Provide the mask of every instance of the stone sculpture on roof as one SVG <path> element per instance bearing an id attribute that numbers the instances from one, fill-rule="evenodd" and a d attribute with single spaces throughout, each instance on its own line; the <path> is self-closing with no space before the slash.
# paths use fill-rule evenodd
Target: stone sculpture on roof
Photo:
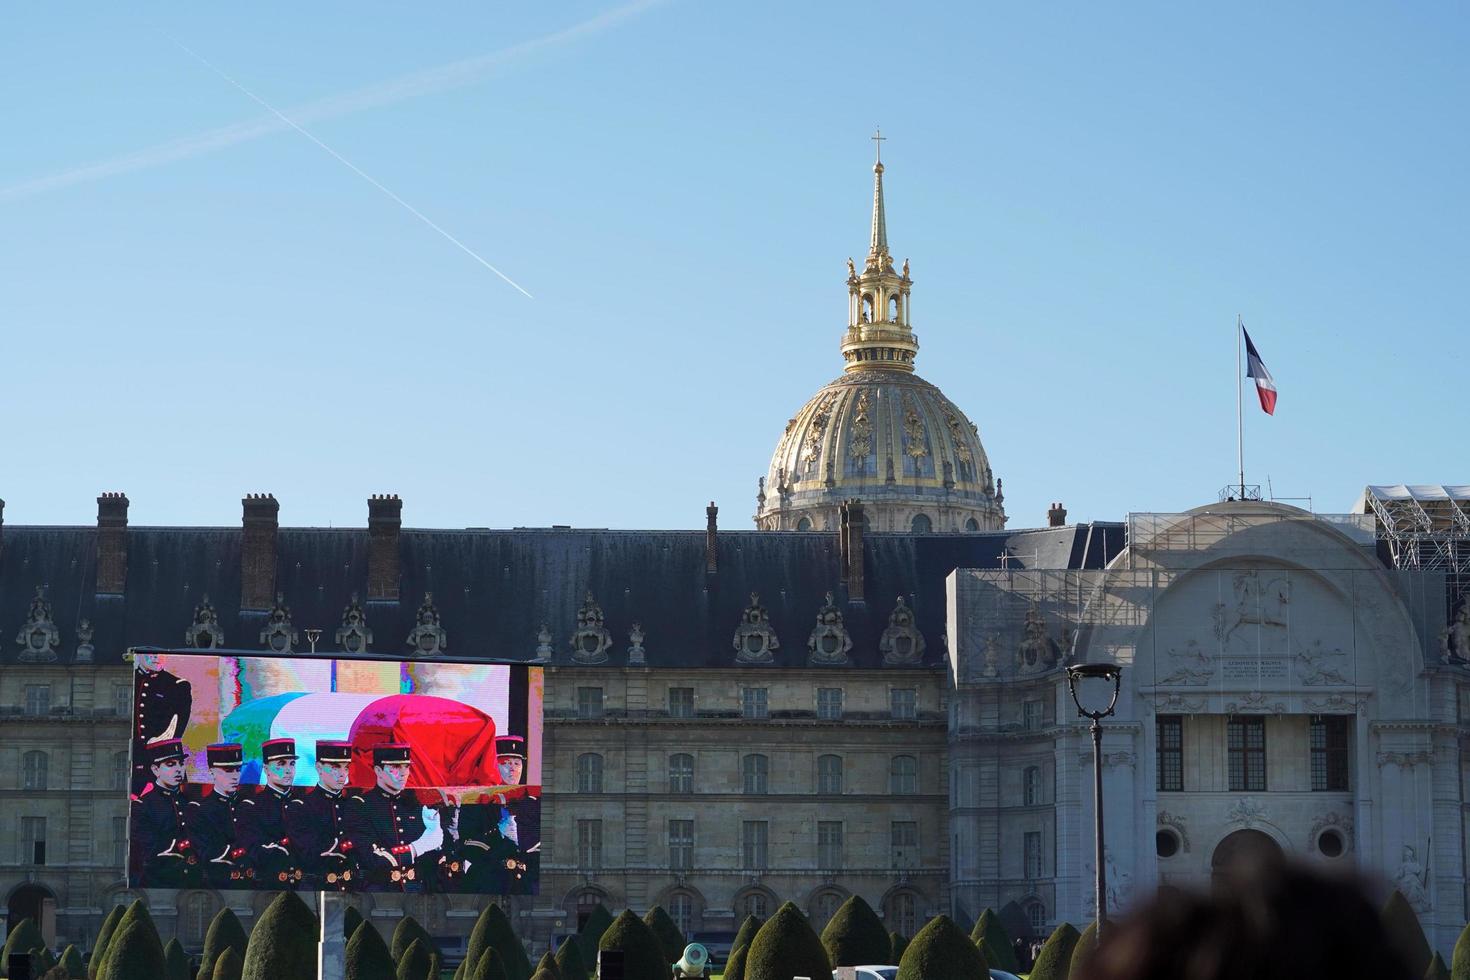
<path id="1" fill-rule="evenodd" d="M 207 594 L 201 597 L 201 603 L 195 606 L 191 623 L 185 633 L 185 642 L 187 646 L 199 649 L 215 649 L 224 643 L 224 634 L 218 623 L 218 616 Z"/>
<path id="2" fill-rule="evenodd" d="M 299 641 L 299 636 L 292 626 L 290 608 L 284 604 L 284 595 L 278 592 L 275 597 L 275 603 L 268 616 L 265 627 L 260 631 L 259 642 L 276 653 L 290 653 L 294 648 L 294 644 Z"/>
<path id="3" fill-rule="evenodd" d="M 834 595 L 830 591 L 825 594 L 825 603 L 818 613 L 815 627 L 808 639 L 809 664 L 824 666 L 844 666 L 852 663 L 848 655 L 854 643 L 845 628 L 843 614 L 834 601 Z"/>
<path id="4" fill-rule="evenodd" d="M 92 643 L 94 629 L 88 618 L 82 618 L 78 623 L 76 634 L 78 643 L 75 654 L 75 663 L 92 663 L 95 655 L 95 649 Z"/>
<path id="5" fill-rule="evenodd" d="M 737 652 L 736 662 L 742 664 L 770 664 L 773 660 L 773 652 L 780 647 L 779 638 L 770 623 L 766 608 L 761 604 L 759 594 L 752 591 L 749 604 L 743 612 L 741 620 L 735 632 L 732 644 Z"/>
<path id="6" fill-rule="evenodd" d="M 341 625 L 337 631 L 335 637 L 338 648 L 348 653 L 357 653 L 365 651 L 372 642 L 372 631 L 367 624 L 364 611 L 360 605 L 358 593 L 351 593 L 349 605 L 344 609 Z"/>
<path id="7" fill-rule="evenodd" d="M 915 666 L 920 664 L 925 650 L 925 639 L 916 626 L 912 609 L 908 607 L 903 596 L 898 596 L 887 626 L 880 638 L 879 647 L 884 666 Z"/>
<path id="8" fill-rule="evenodd" d="M 52 619 L 52 604 L 45 598 L 44 587 L 38 585 L 30 604 L 28 617 L 17 636 L 17 643 L 23 648 L 18 660 L 25 663 L 55 663 L 58 659 L 59 631 Z"/>
<path id="9" fill-rule="evenodd" d="M 416 624 L 406 640 L 410 649 L 416 656 L 431 657 L 447 647 L 447 633 L 440 623 L 440 616 L 434 603 L 432 592 L 425 591 L 423 600 L 416 614 Z"/>
<path id="10" fill-rule="evenodd" d="M 605 626 L 604 614 L 589 590 L 585 595 L 583 604 L 577 615 L 577 628 L 570 640 L 575 663 L 586 665 L 606 664 L 608 658 L 607 653 L 613 642 L 613 638 Z"/>

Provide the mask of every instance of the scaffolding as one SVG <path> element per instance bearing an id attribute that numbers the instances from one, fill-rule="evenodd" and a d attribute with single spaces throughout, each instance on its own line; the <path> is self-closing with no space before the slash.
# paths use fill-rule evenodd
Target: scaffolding
<path id="1" fill-rule="evenodd" d="M 1443 571 L 1455 579 L 1470 575 L 1470 485 L 1393 485 L 1389 486 L 1367 486 L 1356 512 L 1374 516 L 1377 538 L 1385 548 L 1395 568 L 1407 570 Z"/>

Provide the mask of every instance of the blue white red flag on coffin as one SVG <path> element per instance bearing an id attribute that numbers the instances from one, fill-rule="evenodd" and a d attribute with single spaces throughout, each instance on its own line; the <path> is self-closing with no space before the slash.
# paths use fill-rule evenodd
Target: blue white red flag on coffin
<path id="1" fill-rule="evenodd" d="M 1272 377 L 1262 360 L 1248 333 L 1242 323 L 1241 328 L 1246 348 L 1247 362 L 1246 376 L 1254 381 L 1262 409 L 1269 415 L 1273 415 L 1277 400 L 1277 390 Z"/>

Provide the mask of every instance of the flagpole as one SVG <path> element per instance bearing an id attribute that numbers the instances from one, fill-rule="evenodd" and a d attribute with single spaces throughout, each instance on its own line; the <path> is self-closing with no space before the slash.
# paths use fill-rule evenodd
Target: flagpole
<path id="1" fill-rule="evenodd" d="M 1243 326 L 1241 315 L 1238 314 L 1235 334 L 1236 344 L 1236 359 L 1235 382 L 1237 398 L 1237 445 L 1239 488 L 1239 496 L 1241 500 L 1245 500 L 1243 450 L 1243 415 L 1241 385 L 1241 353 L 1242 345 L 1241 341 Z"/>

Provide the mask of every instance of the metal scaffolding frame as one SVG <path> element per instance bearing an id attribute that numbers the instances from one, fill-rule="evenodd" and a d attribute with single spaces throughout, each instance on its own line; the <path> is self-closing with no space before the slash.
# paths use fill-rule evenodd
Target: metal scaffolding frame
<path id="1" fill-rule="evenodd" d="M 1446 572 L 1455 577 L 1470 575 L 1470 485 L 1394 485 L 1366 487 L 1358 512 L 1375 516 L 1377 536 L 1396 568 Z"/>

